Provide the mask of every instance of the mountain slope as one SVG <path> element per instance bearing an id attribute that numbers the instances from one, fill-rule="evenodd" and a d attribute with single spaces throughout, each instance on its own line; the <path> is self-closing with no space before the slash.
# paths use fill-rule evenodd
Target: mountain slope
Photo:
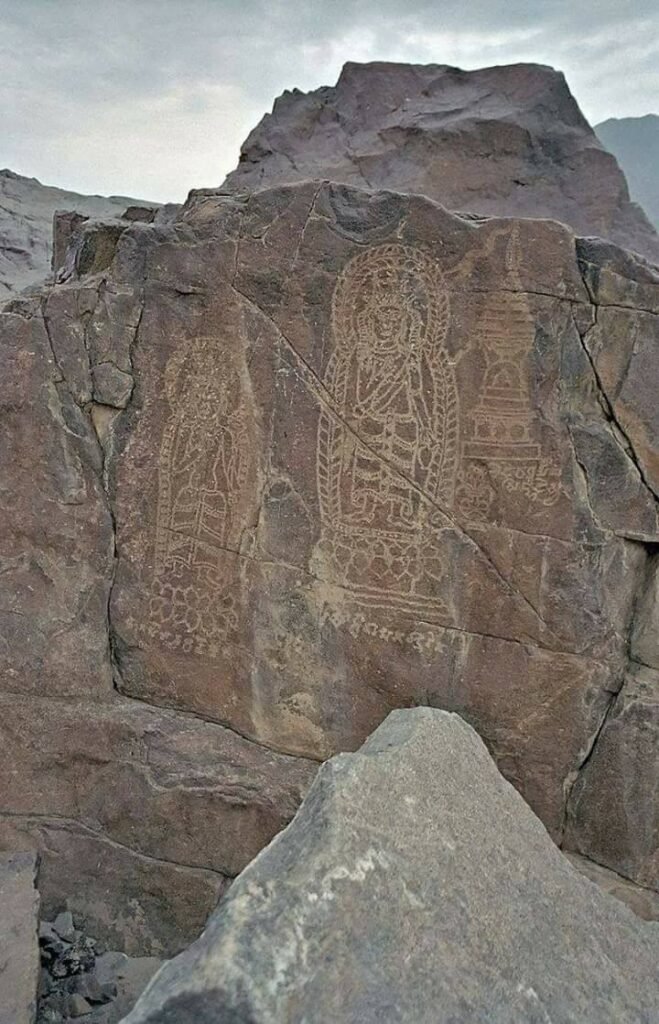
<path id="1" fill-rule="evenodd" d="M 632 197 L 640 203 L 655 226 L 659 229 L 659 115 L 649 114 L 642 117 L 634 117 L 618 119 L 612 118 L 597 125 L 594 130 L 606 148 L 615 155 L 627 178 Z"/>
<path id="2" fill-rule="evenodd" d="M 136 200 L 124 197 L 87 196 L 54 187 L 45 186 L 36 179 L 23 176 L 4 168 L 0 173 L 0 301 L 7 298 L 13 293 L 39 281 L 45 277 L 50 268 L 53 215 L 57 209 L 74 210 L 87 216 L 105 218 L 119 217 Z"/>

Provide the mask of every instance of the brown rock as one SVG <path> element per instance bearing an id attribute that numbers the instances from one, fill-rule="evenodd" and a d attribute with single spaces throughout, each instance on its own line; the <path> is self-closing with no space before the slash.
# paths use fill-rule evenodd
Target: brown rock
<path id="1" fill-rule="evenodd" d="M 630 201 L 626 180 L 614 157 L 604 149 L 573 98 L 562 74 L 542 65 L 520 64 L 466 72 L 454 67 L 376 62 L 368 64 L 346 63 L 335 87 L 323 87 L 309 93 L 287 91 L 275 101 L 272 115 L 266 115 L 244 143 L 238 167 L 226 179 L 224 188 L 245 190 L 321 177 L 355 186 L 426 195 L 450 208 L 486 216 L 547 217 L 563 221 L 579 234 L 603 236 L 659 262 L 659 237 L 640 207 Z"/>
<path id="2" fill-rule="evenodd" d="M 118 699 L 103 703 L 6 696 L 1 698 L 0 732 L 5 756 L 0 778 L 4 799 L 0 822 L 0 846 L 32 845 L 42 850 L 40 881 L 46 917 L 65 904 L 97 939 L 133 954 L 144 952 L 169 955 L 196 934 L 227 884 L 290 819 L 316 769 L 312 763 L 279 756 L 214 725 Z"/>
<path id="3" fill-rule="evenodd" d="M 183 222 L 201 234 L 198 259 L 190 248 L 158 247 L 156 280 L 148 284 L 133 366 L 140 398 L 129 406 L 116 446 L 115 511 L 119 557 L 111 610 L 121 690 L 143 700 L 193 711 L 286 752 L 318 758 L 356 745 L 393 705 L 425 702 L 461 711 L 482 730 L 502 764 L 557 836 L 564 816 L 564 786 L 579 768 L 625 667 L 625 635 L 645 563 L 643 549 L 619 535 L 657 537 L 656 505 L 635 463 L 603 412 L 596 378 L 582 336 L 594 317 L 569 234 L 557 224 L 491 221 L 480 226 L 452 216 L 425 200 L 309 184 L 255 195 L 245 205 L 205 192 L 193 198 Z M 615 489 L 598 485 L 614 473 Z"/>
<path id="4" fill-rule="evenodd" d="M 659 287 L 649 265 L 609 246 L 581 244 L 563 226 L 546 221 L 467 220 L 426 199 L 311 182 L 237 198 L 209 191 L 195 193 L 175 223 L 122 223 L 106 268 L 85 274 L 78 260 L 69 280 L 0 316 L 0 338 L 8 371 L 0 485 L 11 513 L 0 521 L 3 577 L 3 765 L 0 846 L 33 845 L 43 851 L 44 899 L 49 912 L 67 905 L 100 938 L 135 952 L 167 953 L 193 934 L 226 884 L 292 816 L 319 759 L 357 746 L 392 707 L 426 703 L 458 711 L 477 727 L 499 763 L 558 840 L 563 836 L 569 790 L 591 776 L 603 721 L 629 669 L 629 644 L 659 533 L 651 475 L 657 411 L 652 388 L 619 398 L 614 381 L 640 372 L 658 330 Z M 569 842 L 578 849 L 592 831 L 588 818 L 573 814 Z M 628 317 L 600 331 L 602 312 L 615 304 Z M 641 789 L 633 811 L 641 823 L 654 813 Z M 621 873 L 634 877 L 642 862 L 634 855 Z M 627 345 L 624 368 L 609 355 Z M 619 843 L 634 845 L 621 823 Z M 644 342 L 629 348 L 630 329 Z"/>
<path id="5" fill-rule="evenodd" d="M 648 888 L 659 889 L 659 809 L 656 798 L 659 776 L 659 671 L 635 665 L 631 671 L 605 722 L 595 747 L 575 785 L 569 807 L 567 842 L 572 849 Z"/>

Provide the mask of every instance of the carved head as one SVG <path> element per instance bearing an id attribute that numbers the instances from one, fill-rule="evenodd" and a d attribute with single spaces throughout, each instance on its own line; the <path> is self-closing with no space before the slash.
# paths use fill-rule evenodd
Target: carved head
<path id="1" fill-rule="evenodd" d="M 448 297 L 440 267 L 422 251 L 397 243 L 375 246 L 358 254 L 346 266 L 337 283 L 333 298 L 332 321 L 337 345 L 357 352 L 360 359 L 380 359 L 396 354 L 405 358 L 425 344 L 441 344 L 446 336 L 449 320 Z"/>

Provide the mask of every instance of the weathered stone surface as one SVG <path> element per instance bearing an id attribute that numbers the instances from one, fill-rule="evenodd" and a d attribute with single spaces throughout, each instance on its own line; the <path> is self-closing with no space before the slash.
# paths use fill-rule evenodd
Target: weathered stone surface
<path id="1" fill-rule="evenodd" d="M 598 864 L 584 856 L 568 852 L 566 855 L 575 868 L 594 882 L 607 893 L 624 903 L 640 918 L 650 921 L 659 921 L 659 894 L 655 891 L 631 882 L 617 873 Z"/>
<path id="2" fill-rule="evenodd" d="M 659 889 L 659 808 L 656 796 L 659 780 L 659 672 L 640 666 L 634 666 L 606 720 L 593 752 L 575 785 L 569 810 L 568 844 L 590 858 L 647 887 Z"/>
<path id="3" fill-rule="evenodd" d="M 320 177 L 361 187 L 424 194 L 450 208 L 488 216 L 547 217 L 568 223 L 577 234 L 602 236 L 659 261 L 659 237 L 642 210 L 630 200 L 626 181 L 615 159 L 602 146 L 571 95 L 563 75 L 546 66 L 529 64 L 495 67 L 466 72 L 454 67 L 379 63 L 345 65 L 335 87 L 323 87 L 307 94 L 296 89 L 285 92 L 244 142 L 238 167 L 226 179 L 225 188 L 244 190 Z"/>
<path id="4" fill-rule="evenodd" d="M 0 853 L 0 1024 L 34 1024 L 39 969 L 38 926 L 39 898 L 35 885 L 37 864 L 34 853 L 16 853 L 11 854 Z"/>
<path id="5" fill-rule="evenodd" d="M 25 288 L 37 284 L 46 277 L 50 269 L 53 237 L 53 220 L 56 212 L 61 210 L 72 211 L 85 217 L 117 217 L 136 201 L 125 197 L 87 196 L 41 184 L 36 178 L 28 178 L 4 168 L 0 173 L 0 301 Z M 57 231 L 55 248 L 60 237 Z M 56 255 L 56 260 L 60 258 L 61 250 Z"/>
<path id="6" fill-rule="evenodd" d="M 291 818 L 315 770 L 315 764 L 270 753 L 218 726 L 118 699 L 104 703 L 4 696 L 0 700 L 0 734 L 5 755 L 0 775 L 3 803 L 0 813 L 0 846 L 33 845 L 42 850 L 40 880 L 45 915 L 55 914 L 65 906 L 86 922 L 87 930 L 106 943 L 133 953 L 171 954 L 196 935 L 227 883 Z"/>
<path id="7" fill-rule="evenodd" d="M 458 717 L 433 709 L 394 712 L 355 755 L 341 755 L 323 766 L 294 822 L 241 874 L 196 944 L 158 973 L 125 1024 L 209 1024 L 228 1020 L 257 1022 L 332 1021 L 360 1024 L 379 1021 L 514 1024 L 520 1021 L 597 1024 L 654 1020 L 659 1013 L 659 984 L 656 973 L 659 928 L 640 920 L 573 870 L 516 792 L 500 777 L 476 733 Z"/>
<path id="8" fill-rule="evenodd" d="M 41 848 L 47 912 L 69 908 L 91 920 L 90 932 L 133 951 L 162 953 L 195 931 L 220 890 L 291 817 L 319 759 L 358 746 L 393 707 L 427 703 L 459 711 L 478 728 L 507 777 L 518 787 L 557 839 L 562 839 L 569 796 L 628 670 L 640 598 L 648 589 L 659 532 L 651 479 L 657 411 L 652 388 L 616 392 L 616 381 L 642 379 L 658 328 L 659 287 L 651 267 L 610 245 L 578 244 L 566 228 L 548 221 L 472 220 L 455 216 L 426 199 L 311 182 L 242 197 L 196 192 L 175 222 L 122 222 L 106 267 L 72 261 L 70 278 L 0 314 L 6 438 L 0 457 L 2 601 L 3 728 L 12 754 L 3 761 L 0 845 Z M 239 753 L 241 805 L 224 786 Z M 625 309 L 626 321 L 600 319 L 613 305 Z M 84 879 L 73 896 L 68 880 L 73 863 Z M 103 229 L 90 222 L 82 235 L 102 237 Z M 609 353 L 621 347 L 626 353 L 623 367 Z M 572 846 L 582 842 L 576 817 Z"/>
<path id="9" fill-rule="evenodd" d="M 646 567 L 643 547 L 624 538 L 657 538 L 656 501 L 602 407 L 600 391 L 585 342 L 595 317 L 568 232 L 557 224 L 490 221 L 480 225 L 452 216 L 426 200 L 310 184 L 255 195 L 246 203 L 203 192 L 193 198 L 182 219 L 199 236 L 195 245 L 160 244 L 153 256 L 133 364 L 137 392 L 115 434 L 114 512 L 119 556 L 111 604 L 113 640 L 122 691 L 140 699 L 194 711 L 285 752 L 319 758 L 356 746 L 395 704 L 430 703 L 462 711 L 481 730 L 507 772 L 556 835 L 561 833 L 566 785 L 579 768 L 624 672 L 634 595 Z"/>

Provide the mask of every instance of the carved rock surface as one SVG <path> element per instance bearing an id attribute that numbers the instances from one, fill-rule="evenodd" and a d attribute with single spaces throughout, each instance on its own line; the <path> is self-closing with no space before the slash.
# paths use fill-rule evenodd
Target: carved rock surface
<path id="1" fill-rule="evenodd" d="M 614 157 L 604 149 L 580 111 L 562 75 L 546 65 L 520 64 L 465 72 L 455 67 L 378 63 L 345 65 L 335 87 L 323 87 L 307 94 L 296 89 L 277 98 L 271 115 L 266 115 L 243 144 L 239 166 L 226 178 L 225 187 L 242 190 L 321 177 L 355 186 L 424 194 L 452 209 L 491 216 L 549 217 L 565 222 L 578 234 L 603 236 L 659 262 L 659 237 L 640 207 L 630 201 L 626 180 Z"/>
<path id="2" fill-rule="evenodd" d="M 632 638 L 645 635 L 657 544 L 657 410 L 652 375 L 659 328 L 659 279 L 652 267 L 607 243 L 582 242 L 552 221 L 462 219 L 424 198 L 309 182 L 237 198 L 206 190 L 194 193 L 174 223 L 126 222 L 119 234 L 87 225 L 67 281 L 11 303 L 0 316 L 5 440 L 0 452 L 2 606 L 0 614 L 4 744 L 0 846 L 42 849 L 47 912 L 61 910 L 73 866 L 86 865 L 75 908 L 96 936 L 159 956 L 193 933 L 226 883 L 290 819 L 319 762 L 339 750 L 355 749 L 392 708 L 426 703 L 458 711 L 477 727 L 504 772 L 559 841 L 571 821 L 570 843 L 578 849 L 593 829 L 569 799 L 584 764 L 590 773 L 621 688 L 633 669 Z M 634 879 L 640 860 L 615 854 L 605 864 Z M 639 822 L 654 813 L 645 801 L 634 807 Z M 122 910 L 109 922 L 110 895 Z M 619 852 L 633 844 L 622 827 Z"/>
<path id="3" fill-rule="evenodd" d="M 659 1015 L 658 926 L 641 921 L 574 870 L 516 792 L 501 778 L 477 734 L 457 716 L 430 709 L 394 712 L 356 754 L 339 756 L 323 766 L 294 822 L 242 873 L 195 945 L 158 972 L 125 1024 L 213 1024 L 232 1020 L 266 1024 L 302 1021 L 371 1024 L 382 1020 L 434 1024 L 481 1021 L 494 1024 L 595 1022 L 652 1021 Z"/>
<path id="4" fill-rule="evenodd" d="M 50 271 L 54 214 L 58 210 L 74 211 L 87 217 L 119 217 L 135 200 L 118 196 L 88 196 L 42 184 L 35 178 L 29 178 L 5 169 L 0 171 L 0 301 L 7 299 L 14 293 L 43 280 Z"/>

